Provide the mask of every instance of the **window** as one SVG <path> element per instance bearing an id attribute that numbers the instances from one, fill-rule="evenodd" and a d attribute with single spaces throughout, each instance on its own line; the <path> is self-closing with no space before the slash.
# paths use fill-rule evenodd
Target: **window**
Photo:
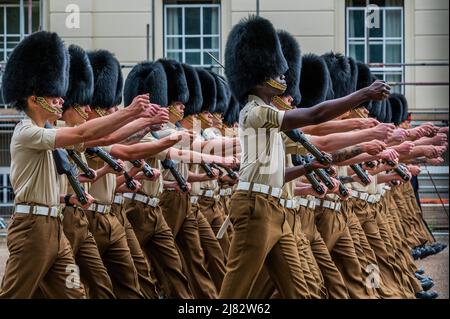
<path id="1" fill-rule="evenodd" d="M 380 65 L 375 67 L 371 67 L 373 74 L 379 78 L 389 82 L 403 82 L 404 76 L 404 67 L 400 64 L 404 63 L 404 16 L 403 1 L 395 0 L 380 0 L 376 1 L 372 0 L 369 2 L 378 6 L 379 11 L 366 10 L 366 1 L 362 0 L 347 0 L 347 26 L 346 30 L 347 48 L 347 54 L 359 61 Z M 373 22 L 379 21 L 379 25 L 371 28 L 365 28 L 366 21 L 366 17 L 371 11 L 378 16 Z M 394 91 L 401 92 L 403 87 L 395 86 Z"/>
<path id="2" fill-rule="evenodd" d="M 28 1 L 24 1 L 24 15 L 22 21 L 20 17 L 20 2 L 19 0 L 0 1 L 0 89 L 1 87 L 2 72 L 5 63 L 9 55 L 24 36 L 28 35 L 31 27 L 31 32 L 37 31 L 40 26 L 40 0 L 33 0 L 31 8 L 30 9 Z M 4 102 L 0 93 L 0 106 L 4 106 Z M 23 30 L 23 34 L 21 34 L 21 25 Z"/>
<path id="3" fill-rule="evenodd" d="M 0 167 L 0 207 L 11 206 L 13 205 L 14 197 L 13 189 L 12 188 L 10 183 L 9 172 L 9 167 Z"/>
<path id="4" fill-rule="evenodd" d="M 218 64 L 211 58 L 210 54 L 220 61 L 220 33 L 220 4 L 215 4 L 211 2 L 205 3 L 178 4 L 178 1 L 166 1 L 164 8 L 164 46 L 165 56 L 170 59 L 174 59 L 181 62 L 190 64 L 194 66 L 218 68 Z"/>

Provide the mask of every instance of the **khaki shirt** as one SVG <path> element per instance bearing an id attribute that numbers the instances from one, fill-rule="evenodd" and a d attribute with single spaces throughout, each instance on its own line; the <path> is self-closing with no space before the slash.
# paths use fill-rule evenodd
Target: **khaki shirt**
<path id="1" fill-rule="evenodd" d="M 173 134 L 180 130 L 173 124 L 169 122 L 163 127 L 163 129 L 162 130 L 158 132 L 160 138 L 163 138 L 172 134 Z M 187 182 L 189 173 L 189 168 L 188 164 L 173 160 L 174 163 L 175 161 L 176 167 L 180 173 L 185 179 Z M 175 181 L 175 179 L 171 173 L 170 170 L 163 170 L 162 174 L 163 176 L 163 180 L 168 181 Z M 177 144 L 172 147 L 176 148 L 182 148 Z"/>
<path id="2" fill-rule="evenodd" d="M 116 184 L 116 175 L 111 173 L 105 175 L 96 181 L 95 183 L 91 183 L 89 191 L 90 195 L 94 198 L 96 203 L 107 205 L 111 205 L 114 201 L 115 192 Z M 93 157 L 87 156 L 87 162 L 89 167 L 95 170 L 102 168 L 106 163 L 97 157 Z M 102 147 L 105 151 L 109 152 L 113 147 L 109 146 L 107 147 Z"/>
<path id="3" fill-rule="evenodd" d="M 286 154 L 286 169 L 289 168 L 294 167 L 292 160 L 292 154 L 305 155 L 309 152 L 300 144 L 294 142 L 288 137 L 283 133 L 282 133 L 284 144 L 285 142 Z M 282 197 L 285 199 L 294 199 L 295 179 L 286 183 L 283 187 L 283 192 Z"/>
<path id="4" fill-rule="evenodd" d="M 365 186 L 357 182 L 351 183 L 351 189 L 355 190 L 355 191 L 368 193 L 373 195 L 376 194 L 377 194 L 377 176 L 375 175 L 376 176 L 371 176 L 372 182 L 367 186 Z"/>
<path id="5" fill-rule="evenodd" d="M 239 124 L 239 137 L 242 150 L 240 176 L 240 181 L 254 183 L 269 185 L 273 187 L 281 188 L 284 183 L 285 157 L 285 152 L 283 140 L 280 130 L 285 111 L 280 111 L 272 106 L 266 104 L 257 96 L 249 95 L 249 101 L 245 106 L 240 113 Z"/>
<path id="6" fill-rule="evenodd" d="M 48 206 L 57 206 L 60 202 L 60 197 L 58 180 L 59 178 L 51 151 L 55 149 L 55 142 L 57 129 L 47 129 L 39 127 L 30 118 L 26 118 L 17 124 L 12 137 L 10 146 L 11 160 L 11 166 L 10 179 L 15 195 L 14 203 L 33 203 Z"/>

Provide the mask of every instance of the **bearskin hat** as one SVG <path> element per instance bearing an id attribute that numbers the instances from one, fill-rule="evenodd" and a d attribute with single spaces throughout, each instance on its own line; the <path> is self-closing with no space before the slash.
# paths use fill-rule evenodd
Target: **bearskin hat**
<path id="1" fill-rule="evenodd" d="M 168 85 L 168 96 L 169 104 L 172 104 L 174 102 L 180 102 L 186 104 L 189 100 L 189 88 L 186 79 L 184 69 L 180 63 L 174 60 L 161 59 L 157 61 L 159 61 L 163 66 L 166 73 Z"/>
<path id="2" fill-rule="evenodd" d="M 69 75 L 70 59 L 68 51 L 60 37 L 55 33 L 44 31 L 39 31 L 28 36 L 19 43 L 12 52 L 5 67 L 2 82 L 2 90 L 4 102 L 15 107 L 23 112 L 25 105 L 17 102 L 24 100 L 33 95 L 44 97 L 65 97 L 69 84 Z"/>
<path id="3" fill-rule="evenodd" d="M 323 58 L 314 54 L 308 54 L 303 56 L 302 61 L 302 69 L 299 88 L 301 93 L 302 98 L 299 107 L 303 107 L 305 108 L 314 106 L 326 100 L 327 100 L 330 89 L 332 92 L 330 75 L 326 64 Z"/>
<path id="4" fill-rule="evenodd" d="M 216 98 L 216 106 L 214 112 L 217 113 L 223 114 L 225 113 L 230 102 L 231 96 L 231 92 L 227 82 L 226 81 L 223 77 L 213 72 L 211 72 L 211 73 L 215 79 L 216 87 L 217 91 Z"/>
<path id="5" fill-rule="evenodd" d="M 337 53 L 330 52 L 322 56 L 327 64 L 331 79 L 334 93 L 334 98 L 340 98 L 352 93 L 356 91 L 357 72 L 357 68 L 356 63 L 352 58 L 349 58 L 341 54 Z"/>
<path id="6" fill-rule="evenodd" d="M 389 97 L 392 115 L 392 117 L 391 122 L 398 126 L 401 122 L 402 124 L 403 108 L 403 104 L 399 94 L 395 93 L 394 93 L 389 96 Z"/>
<path id="7" fill-rule="evenodd" d="M 202 68 L 196 68 L 200 80 L 202 92 L 203 102 L 201 109 L 201 112 L 208 111 L 206 112 L 214 113 L 216 108 L 217 91 L 216 82 L 214 77 L 211 73 L 206 70 Z"/>
<path id="8" fill-rule="evenodd" d="M 281 46 L 276 32 L 271 22 L 264 18 L 256 16 L 252 16 L 243 19 L 233 27 L 228 37 L 225 52 L 225 73 L 232 92 L 241 104 L 246 104 L 249 93 L 256 85 L 262 84 L 269 79 L 281 75 L 285 74 L 288 69 L 287 62 L 282 52 Z"/>
<path id="9" fill-rule="evenodd" d="M 226 125 L 230 127 L 234 125 L 235 123 L 239 121 L 240 107 L 240 105 L 237 99 L 232 95 L 230 101 L 230 102 L 224 115 L 223 122 Z"/>

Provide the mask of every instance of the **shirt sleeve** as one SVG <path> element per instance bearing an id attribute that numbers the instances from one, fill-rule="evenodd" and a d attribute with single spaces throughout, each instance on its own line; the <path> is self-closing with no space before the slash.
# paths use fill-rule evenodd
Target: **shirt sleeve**
<path id="1" fill-rule="evenodd" d="M 259 105 L 251 109 L 248 114 L 247 120 L 250 127 L 254 128 L 275 129 L 275 128 L 279 129 L 281 126 L 285 111 L 280 111 L 269 106 L 263 106 Z"/>
<path id="2" fill-rule="evenodd" d="M 25 147 L 32 149 L 41 150 L 54 150 L 55 148 L 56 135 L 57 129 L 48 129 L 39 127 L 31 124 L 26 124 L 20 127 L 17 135 L 17 139 L 18 143 Z"/>

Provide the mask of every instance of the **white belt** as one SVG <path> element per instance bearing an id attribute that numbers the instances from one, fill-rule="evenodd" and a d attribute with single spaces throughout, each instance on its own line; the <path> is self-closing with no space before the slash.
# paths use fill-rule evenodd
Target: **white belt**
<path id="1" fill-rule="evenodd" d="M 30 214 L 37 215 L 54 217 L 55 218 L 59 216 L 60 208 L 59 206 L 48 207 L 42 206 L 34 206 L 19 204 L 15 206 L 15 208 L 14 212 L 20 214 Z"/>
<path id="2" fill-rule="evenodd" d="M 280 201 L 279 201 L 282 206 L 289 209 L 296 209 L 298 208 L 298 204 L 297 201 L 294 200 L 290 200 L 280 199 Z"/>
<path id="3" fill-rule="evenodd" d="M 228 196 L 232 195 L 232 188 L 228 188 L 224 189 L 220 189 L 220 196 Z"/>
<path id="4" fill-rule="evenodd" d="M 341 203 L 337 203 L 325 200 L 316 199 L 316 206 L 320 206 L 324 208 L 327 208 L 332 210 L 339 211 L 341 207 Z"/>
<path id="5" fill-rule="evenodd" d="M 198 196 L 190 196 L 190 201 L 192 205 L 197 205 L 199 198 Z"/>
<path id="6" fill-rule="evenodd" d="M 122 205 L 124 201 L 124 197 L 121 195 L 115 195 L 114 199 L 114 203 L 120 205 Z"/>
<path id="7" fill-rule="evenodd" d="M 87 209 L 88 211 L 92 211 L 103 214 L 108 214 L 111 210 L 111 205 L 106 205 L 93 203 L 93 204 L 88 207 Z"/>
<path id="8" fill-rule="evenodd" d="M 253 184 L 246 182 L 239 182 L 237 186 L 236 190 L 240 190 L 249 191 L 260 193 L 273 196 L 273 197 L 280 198 L 282 193 L 282 192 L 281 188 L 272 188 L 269 186 L 261 184 Z"/>
<path id="9" fill-rule="evenodd" d="M 391 187 L 387 185 L 384 185 L 384 190 L 391 190 Z"/>
<path id="10" fill-rule="evenodd" d="M 202 190 L 201 192 L 201 196 L 207 197 L 210 198 L 214 198 L 215 194 L 215 191 L 213 190 Z"/>
<path id="11" fill-rule="evenodd" d="M 369 194 L 368 193 L 360 192 L 353 190 L 352 191 L 351 197 L 359 199 L 366 201 L 367 201 L 367 200 L 369 196 Z"/>
<path id="12" fill-rule="evenodd" d="M 308 206 L 310 209 L 314 210 L 316 207 L 316 201 L 314 200 L 310 200 Z"/>
<path id="13" fill-rule="evenodd" d="M 367 200 L 367 202 L 374 204 L 374 203 L 378 203 L 380 201 L 381 197 L 380 193 L 375 195 L 370 195 Z"/>
<path id="14" fill-rule="evenodd" d="M 308 206 L 310 201 L 304 198 L 297 198 L 296 200 L 298 205 L 301 206 L 306 207 L 310 207 Z"/>
<path id="15" fill-rule="evenodd" d="M 157 207 L 159 203 L 159 198 L 154 197 L 150 197 L 145 195 L 134 193 L 124 193 L 123 195 L 124 197 L 129 199 L 138 201 L 148 205 L 152 207 Z"/>

